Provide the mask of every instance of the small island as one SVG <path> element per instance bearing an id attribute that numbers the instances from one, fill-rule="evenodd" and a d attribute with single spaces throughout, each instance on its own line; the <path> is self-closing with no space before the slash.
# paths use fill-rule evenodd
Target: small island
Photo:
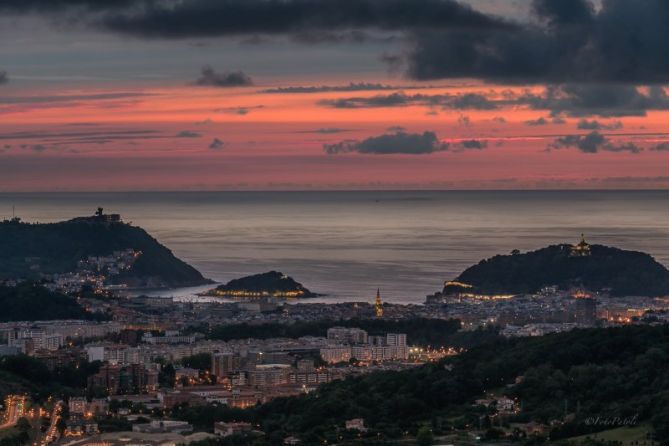
<path id="1" fill-rule="evenodd" d="M 252 275 L 237 279 L 232 280 L 227 283 L 204 293 L 202 295 L 242 299 L 271 298 L 291 299 L 296 298 L 305 298 L 316 297 L 317 295 L 292 278 L 278 271 L 271 271 L 265 273 Z"/>
<path id="2" fill-rule="evenodd" d="M 543 288 L 553 286 L 563 290 L 576 288 L 605 293 L 614 296 L 644 296 L 653 297 L 669 295 L 669 270 L 648 254 L 600 245 L 589 245 L 583 236 L 580 241 L 573 245 L 565 244 L 549 246 L 538 250 L 524 253 L 515 250 L 509 255 L 497 255 L 468 268 L 457 277 L 444 285 L 443 294 L 480 294 L 500 296 L 538 292 Z"/>

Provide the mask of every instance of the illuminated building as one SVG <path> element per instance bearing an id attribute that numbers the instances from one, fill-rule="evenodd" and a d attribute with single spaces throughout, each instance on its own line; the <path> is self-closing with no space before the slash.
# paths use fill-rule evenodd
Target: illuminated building
<path id="1" fill-rule="evenodd" d="M 139 364 L 134 364 L 123 366 L 116 364 L 106 364 L 101 366 L 98 373 L 88 378 L 88 389 L 100 389 L 111 395 L 124 393 L 156 390 L 158 386 L 158 371 L 154 369 L 148 369 L 144 366 Z"/>
<path id="2" fill-rule="evenodd" d="M 444 284 L 444 288 L 453 287 L 468 289 L 472 289 L 474 287 L 471 285 L 463 282 L 457 281 L 446 281 Z"/>
<path id="3" fill-rule="evenodd" d="M 332 332 L 328 329 L 328 339 L 331 341 L 341 342 L 344 344 L 332 345 L 320 349 L 321 358 L 328 363 L 336 363 L 345 362 L 354 358 L 360 361 L 380 361 L 407 360 L 409 355 L 409 349 L 407 345 L 406 334 L 402 333 L 388 333 L 382 336 L 368 336 L 367 333 L 359 329 L 348 329 L 337 327 Z M 361 332 L 365 335 L 354 336 L 346 335 L 344 330 L 350 330 L 354 333 Z M 356 339 L 364 339 L 364 342 L 355 342 Z"/>
<path id="4" fill-rule="evenodd" d="M 384 313 L 383 306 L 380 294 L 380 289 L 377 289 L 377 292 L 375 302 L 375 313 L 376 317 L 382 317 Z"/>
<path id="5" fill-rule="evenodd" d="M 572 246 L 570 252 L 570 257 L 587 257 L 591 255 L 591 248 L 589 244 L 585 240 L 583 233 L 581 236 L 581 241 L 577 244 Z"/>

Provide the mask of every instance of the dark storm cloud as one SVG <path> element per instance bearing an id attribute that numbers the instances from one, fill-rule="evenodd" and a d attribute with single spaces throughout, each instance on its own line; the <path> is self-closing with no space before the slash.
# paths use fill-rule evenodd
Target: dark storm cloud
<path id="1" fill-rule="evenodd" d="M 541 117 L 533 120 L 529 120 L 525 121 L 525 125 L 530 126 L 541 126 L 548 125 L 550 121 L 543 117 Z"/>
<path id="2" fill-rule="evenodd" d="M 379 95 L 371 97 L 357 97 L 334 99 L 321 100 L 318 104 L 336 108 L 362 108 L 391 107 L 413 105 L 425 105 L 426 101 L 429 97 L 422 95 L 407 95 L 402 92 L 397 92 L 387 95 Z"/>
<path id="3" fill-rule="evenodd" d="M 463 149 L 482 149 L 487 148 L 488 144 L 487 145 L 487 141 L 477 140 L 464 140 L 455 145 L 458 146 Z"/>
<path id="4" fill-rule="evenodd" d="M 481 94 L 470 93 L 459 95 L 451 95 L 447 94 L 439 95 L 434 95 L 418 94 L 408 95 L 403 92 L 396 92 L 389 94 L 382 94 L 369 97 L 354 97 L 334 99 L 328 99 L 319 101 L 320 105 L 336 108 L 378 108 L 408 106 L 424 106 L 433 107 L 437 106 L 447 109 L 466 110 L 464 109 L 481 110 L 492 110 L 497 109 L 499 105 L 509 103 L 505 100 L 496 101 L 488 98 Z"/>
<path id="5" fill-rule="evenodd" d="M 513 82 L 551 82 L 555 83 L 590 82 L 660 83 L 669 81 L 669 27 L 665 26 L 669 18 L 669 3 L 664 0 L 646 0 L 639 2 L 624 0 L 605 0 L 599 10 L 595 12 L 589 0 L 533 0 L 533 10 L 537 21 L 504 28 L 482 28 L 475 31 L 470 29 L 419 30 L 414 33 L 414 45 L 407 58 L 410 74 L 417 79 L 430 79 L 464 77 Z"/>
<path id="6" fill-rule="evenodd" d="M 253 105 L 255 106 L 250 106 L 228 107 L 216 109 L 213 111 L 217 112 L 238 115 L 248 115 L 251 111 L 265 108 L 264 105 Z"/>
<path id="7" fill-rule="evenodd" d="M 541 92 L 528 92 L 516 93 L 507 91 L 500 93 L 469 93 L 457 95 L 445 94 L 408 94 L 401 91 L 370 96 L 349 97 L 321 100 L 320 105 L 336 108 L 375 108 L 415 106 L 440 107 L 447 110 L 492 110 L 512 106 L 525 107 L 536 110 L 548 110 L 551 115 L 547 118 L 540 118 L 526 122 L 530 127 L 549 124 L 564 124 L 563 116 L 582 117 L 595 116 L 608 117 L 645 116 L 648 110 L 669 110 L 669 97 L 661 86 L 639 87 L 627 85 L 566 84 L 568 85 L 550 85 Z"/>
<path id="8" fill-rule="evenodd" d="M 394 154 L 406 154 L 417 155 L 428 154 L 448 150 L 450 144 L 441 142 L 435 133 L 430 131 L 426 131 L 423 133 L 412 133 L 400 132 L 371 137 L 363 140 L 348 140 L 333 144 L 324 144 L 324 151 L 329 154 L 352 153 L 387 155 Z"/>
<path id="9" fill-rule="evenodd" d="M 202 136 L 200 133 L 187 130 L 179 131 L 176 135 L 177 138 L 197 138 Z"/>
<path id="10" fill-rule="evenodd" d="M 669 142 L 663 142 L 665 143 L 660 143 L 650 148 L 651 151 L 664 152 L 669 151 Z"/>
<path id="11" fill-rule="evenodd" d="M 348 36 L 353 41 L 363 41 L 366 32 L 380 30 L 401 33 L 410 39 L 405 55 L 387 54 L 383 57 L 395 66 L 401 59 L 406 63 L 409 75 L 417 79 L 474 78 L 492 81 L 539 83 L 619 82 L 633 84 L 656 84 L 669 82 L 669 5 L 666 0 L 603 0 L 597 9 L 590 0 L 526 0 L 522 3 L 531 5 L 531 20 L 513 21 L 475 10 L 463 2 L 448 0 L 184 0 L 122 0 L 113 2 L 101 0 L 7 0 L 0 2 L 0 10 L 6 14 L 29 13 L 51 14 L 63 23 L 71 23 L 72 19 L 90 26 L 138 36 L 170 38 L 189 38 L 237 35 L 256 36 L 283 34 L 317 43 Z M 53 12 L 71 12 L 67 18 Z"/>
<path id="12" fill-rule="evenodd" d="M 188 0 L 180 2 L 153 2 L 149 8 L 143 1 L 144 7 L 122 8 L 114 14 L 104 14 L 99 20 L 98 24 L 114 31 L 142 36 L 174 38 L 183 37 L 267 34 L 311 35 L 336 31 L 371 29 L 392 30 L 404 30 L 419 27 L 491 27 L 506 26 L 501 20 L 483 14 L 453 0 L 286 0 L 282 1 L 270 0 Z"/>
<path id="13" fill-rule="evenodd" d="M 567 24 L 587 24 L 592 22 L 594 18 L 594 9 L 592 4 L 586 1 L 580 0 L 534 0 L 532 3 L 532 9 L 536 16 L 543 18 L 548 23 L 553 26 L 557 26 Z"/>
<path id="14" fill-rule="evenodd" d="M 541 95 L 525 94 L 515 99 L 517 104 L 524 104 L 538 110 L 550 110 L 553 116 L 564 114 L 577 117 L 598 115 L 604 117 L 645 116 L 648 110 L 669 110 L 669 97 L 661 86 L 652 86 L 644 90 L 635 86 L 619 85 L 572 85 L 550 86 Z"/>
<path id="15" fill-rule="evenodd" d="M 319 134 L 325 134 L 323 135 L 331 134 L 335 134 L 349 131 L 349 130 L 341 128 L 333 127 L 327 127 L 325 128 L 321 128 L 313 130 L 307 130 L 298 132 L 298 133 Z"/>
<path id="16" fill-rule="evenodd" d="M 263 90 L 262 89 L 261 93 L 284 94 L 302 93 L 306 94 L 311 93 L 334 92 L 374 91 L 375 90 L 393 90 L 415 88 L 428 88 L 426 87 L 396 86 L 377 83 L 370 83 L 364 82 L 356 83 L 352 82 L 347 85 L 331 86 L 326 85 L 308 86 L 299 86 L 281 87 Z"/>
<path id="17" fill-rule="evenodd" d="M 607 124 L 606 123 L 602 123 L 596 120 L 589 121 L 585 119 L 581 119 L 577 124 L 577 128 L 581 130 L 617 130 L 623 128 L 623 124 L 619 121 L 615 121 Z"/>
<path id="18" fill-rule="evenodd" d="M 201 86 L 228 87 L 232 87 L 249 86 L 253 84 L 251 78 L 242 71 L 228 71 L 220 73 L 215 71 L 211 66 L 204 66 L 201 70 L 201 75 L 195 82 L 196 85 Z"/>
<path id="19" fill-rule="evenodd" d="M 223 141 L 218 138 L 214 138 L 208 147 L 211 150 L 220 150 L 224 148 L 225 144 Z"/>
<path id="20" fill-rule="evenodd" d="M 472 93 L 468 93 L 452 98 L 451 104 L 452 108 L 459 109 L 492 110 L 498 108 L 494 101 L 492 101 L 484 96 L 484 95 Z"/>
<path id="21" fill-rule="evenodd" d="M 34 143 L 30 144 L 18 144 L 14 145 L 8 144 L 3 145 L 0 149 L 0 153 L 9 153 L 13 152 L 18 153 L 18 151 L 26 151 L 36 153 L 43 153 L 48 151 L 55 152 L 63 152 L 67 151 L 73 153 L 77 152 L 76 151 L 65 146 L 60 144 L 51 144 Z"/>
<path id="22" fill-rule="evenodd" d="M 61 131 L 39 130 L 19 132 L 0 133 L 0 141 L 30 141 L 36 144 L 50 147 L 66 145 L 71 146 L 95 144 L 100 145 L 115 142 L 125 141 L 130 142 L 144 140 L 169 139 L 174 135 L 166 135 L 154 130 L 124 130 L 108 129 L 100 128 L 102 129 L 91 131 Z M 24 143 L 17 145 L 26 148 L 30 144 Z"/>
<path id="23" fill-rule="evenodd" d="M 0 71 L 0 85 L 5 84 L 9 82 L 9 77 L 6 71 Z"/>
<path id="24" fill-rule="evenodd" d="M 114 11 L 141 3 L 147 5 L 155 2 L 151 0 L 145 2 L 134 0 L 116 0 L 112 1 L 106 0 L 2 0 L 0 3 L 0 11 L 11 13 L 43 13 L 67 11 L 71 10 L 86 11 Z"/>
<path id="25" fill-rule="evenodd" d="M 358 30 L 350 30 L 341 32 L 319 31 L 314 31 L 300 32 L 291 36 L 292 41 L 299 43 L 314 45 L 319 44 L 345 43 L 354 44 L 358 44 L 370 42 L 375 43 L 389 43 L 399 40 L 399 36 L 389 35 L 391 36 L 383 35 L 378 36 L 374 34 Z"/>
<path id="26" fill-rule="evenodd" d="M 98 131 L 56 132 L 50 131 L 39 131 L 41 130 L 20 132 L 4 133 L 0 133 L 0 140 L 16 140 L 35 139 L 52 140 L 64 138 L 102 138 L 109 139 L 124 138 L 128 137 L 133 138 L 138 138 L 157 137 L 159 132 L 152 130 L 106 130 L 102 129 Z"/>
<path id="27" fill-rule="evenodd" d="M 596 131 L 594 131 L 586 135 L 569 135 L 557 139 L 547 148 L 550 150 L 554 149 L 575 148 L 584 153 L 594 154 L 602 151 L 615 152 L 624 152 L 639 153 L 644 149 L 632 143 L 615 144 L 603 135 Z"/>

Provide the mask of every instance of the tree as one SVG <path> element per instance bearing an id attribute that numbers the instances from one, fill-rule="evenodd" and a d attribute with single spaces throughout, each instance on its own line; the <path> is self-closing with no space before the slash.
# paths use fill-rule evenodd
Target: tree
<path id="1" fill-rule="evenodd" d="M 210 353 L 201 353 L 183 358 L 182 361 L 183 366 L 199 370 L 209 370 L 211 367 L 211 362 L 212 358 Z"/>
<path id="2" fill-rule="evenodd" d="M 23 417 L 18 420 L 16 425 L 17 429 L 21 432 L 27 432 L 31 429 L 31 425 L 29 421 L 24 417 Z"/>
<path id="3" fill-rule="evenodd" d="M 419 446 L 429 446 L 433 444 L 434 440 L 434 436 L 432 431 L 429 426 L 423 426 L 417 431 L 416 441 Z"/>
<path id="4" fill-rule="evenodd" d="M 174 387 L 175 381 L 176 372 L 174 366 L 170 363 L 163 367 L 159 374 L 159 382 L 161 386 Z"/>

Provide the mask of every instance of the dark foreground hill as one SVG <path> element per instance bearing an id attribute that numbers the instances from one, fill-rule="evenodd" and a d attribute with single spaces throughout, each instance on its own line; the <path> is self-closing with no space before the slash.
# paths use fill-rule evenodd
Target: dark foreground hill
<path id="1" fill-rule="evenodd" d="M 174 256 L 172 252 L 141 228 L 118 221 L 112 222 L 106 221 L 101 217 L 81 218 L 63 222 L 46 224 L 31 224 L 14 221 L 7 221 L 0 223 L 0 279 L 22 278 L 37 279 L 47 274 L 72 272 L 78 268 L 78 262 L 92 256 L 108 256 L 116 252 L 130 249 L 141 253 L 128 270 L 122 271 L 111 280 L 115 283 L 124 283 L 134 287 L 171 287 L 198 285 L 209 283 L 197 270 Z"/>
<path id="2" fill-rule="evenodd" d="M 669 270 L 645 253 L 625 250 L 599 245 L 590 245 L 590 256 L 572 256 L 570 245 L 556 245 L 523 254 L 499 255 L 483 261 L 467 269 L 454 281 L 472 285 L 474 292 L 492 294 L 513 294 L 538 292 L 542 287 L 555 285 L 562 289 L 581 287 L 593 291 L 608 290 L 611 295 L 618 296 L 626 295 L 653 296 L 669 295 Z M 443 292 L 453 291 L 447 286 Z"/>
<path id="3" fill-rule="evenodd" d="M 329 383 L 307 395 L 291 398 L 278 398 L 264 405 L 244 411 L 217 406 L 182 408 L 175 410 L 175 416 L 205 427 L 216 421 L 246 420 L 258 424 L 272 445 L 291 435 L 300 438 L 303 444 L 397 444 L 404 435 L 416 435 L 421 426 L 428 426 L 437 435 L 446 435 L 457 430 L 481 431 L 491 439 L 515 437 L 513 423 L 542 425 L 541 438 L 554 440 L 610 429 L 630 420 L 635 423 L 652 425 L 662 445 L 669 444 L 669 325 L 580 330 L 535 338 L 503 339 L 473 348 L 460 355 L 403 372 L 379 372 Z M 476 404 L 477 399 L 490 397 L 490 391 L 499 396 L 505 395 L 517 402 L 516 410 L 505 414 L 501 423 L 494 408 Z M 363 433 L 343 430 L 345 421 L 362 417 L 369 430 Z M 541 440 L 528 438 L 515 444 L 544 444 Z M 238 441 L 238 445 L 255 443 Z M 605 420 L 594 424 L 593 419 Z"/>
<path id="4" fill-rule="evenodd" d="M 89 319 L 93 316 L 85 310 L 74 298 L 50 291 L 45 288 L 29 283 L 23 283 L 14 287 L 0 286 L 0 322 L 75 319 Z"/>

